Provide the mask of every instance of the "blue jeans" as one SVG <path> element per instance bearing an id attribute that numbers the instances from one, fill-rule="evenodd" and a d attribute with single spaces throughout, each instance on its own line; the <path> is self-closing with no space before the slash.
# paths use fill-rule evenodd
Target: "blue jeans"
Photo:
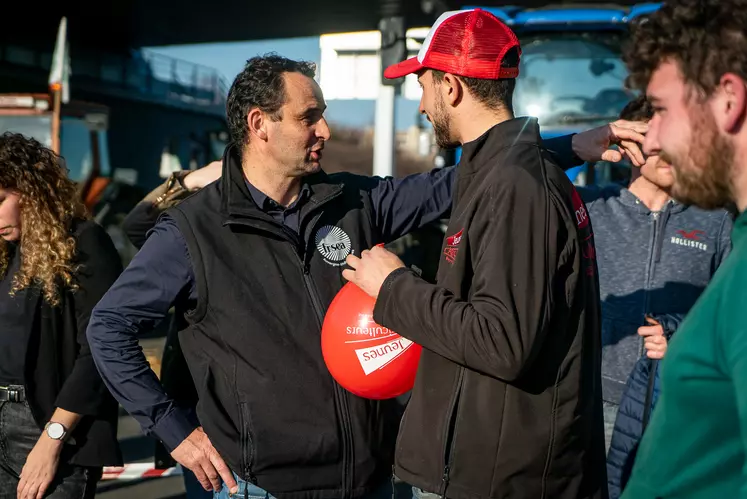
<path id="1" fill-rule="evenodd" d="M 232 495 L 224 483 L 220 492 L 214 492 L 214 499 L 277 499 L 266 491 L 253 484 L 247 482 L 241 479 L 234 473 L 234 477 L 239 487 L 238 493 Z M 414 499 L 409 491 L 405 495 L 393 493 L 392 483 L 388 480 L 386 483 L 363 498 L 364 499 Z"/>

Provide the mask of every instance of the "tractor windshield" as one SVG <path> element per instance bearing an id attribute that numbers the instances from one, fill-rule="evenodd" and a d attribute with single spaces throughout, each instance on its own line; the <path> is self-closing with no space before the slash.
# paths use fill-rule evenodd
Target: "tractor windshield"
<path id="1" fill-rule="evenodd" d="M 92 154 L 91 133 L 84 120 L 72 117 L 62 117 L 60 132 L 60 152 L 65 161 L 69 176 L 74 182 L 81 182 L 90 174 L 92 167 Z M 0 113 L 0 133 L 9 132 L 19 133 L 35 139 L 47 147 L 52 147 L 51 118 L 49 114 L 40 115 L 6 114 Z"/>
<path id="2" fill-rule="evenodd" d="M 34 138 L 46 147 L 51 147 L 52 143 L 51 136 L 51 119 L 50 115 L 4 114 L 0 111 L 0 133 L 9 132 L 19 133 L 27 137 Z"/>
<path id="3" fill-rule="evenodd" d="M 634 94 L 624 88 L 627 72 L 620 53 L 621 37 L 616 33 L 596 32 L 582 33 L 552 32 L 521 37 L 522 59 L 514 97 L 514 107 L 517 116 L 528 115 L 537 117 L 542 126 L 560 126 L 613 120 Z"/>

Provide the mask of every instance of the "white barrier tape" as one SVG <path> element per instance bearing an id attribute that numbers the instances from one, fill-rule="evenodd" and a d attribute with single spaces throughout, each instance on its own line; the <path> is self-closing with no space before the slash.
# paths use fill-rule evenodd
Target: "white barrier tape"
<path id="1" fill-rule="evenodd" d="M 149 478 L 172 476 L 182 475 L 182 469 L 180 465 L 166 469 L 156 469 L 152 463 L 129 463 L 121 467 L 104 467 L 103 471 L 102 480 L 135 480 Z"/>

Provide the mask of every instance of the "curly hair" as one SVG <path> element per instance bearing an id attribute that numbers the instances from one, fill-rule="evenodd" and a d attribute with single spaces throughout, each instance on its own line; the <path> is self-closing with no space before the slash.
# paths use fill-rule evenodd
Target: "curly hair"
<path id="1" fill-rule="evenodd" d="M 651 120 L 654 114 L 653 108 L 645 95 L 641 94 L 628 103 L 619 114 L 620 119 L 631 121 L 641 121 L 646 122 Z"/>
<path id="2" fill-rule="evenodd" d="M 20 242 L 21 264 L 13 279 L 11 294 L 33 285 L 40 286 L 45 300 L 53 306 L 59 305 L 60 285 L 75 291 L 74 273 L 78 270 L 73 263 L 76 251 L 76 243 L 70 232 L 73 219 L 86 217 L 85 207 L 79 200 L 74 182 L 68 178 L 66 169 L 57 155 L 37 141 L 19 134 L 7 132 L 0 136 L 0 187 L 18 192 L 22 225 Z M 0 276 L 5 276 L 9 263 L 9 254 L 7 242 L 0 240 Z"/>
<path id="3" fill-rule="evenodd" d="M 632 24 L 630 39 L 623 55 L 630 72 L 628 83 L 631 88 L 644 89 L 648 85 L 652 74 L 662 62 L 669 60 L 677 63 L 686 83 L 702 97 L 711 95 L 719 83 L 721 77 L 729 71 L 747 81 L 747 0 L 669 0 L 656 12 Z"/>
<path id="4" fill-rule="evenodd" d="M 282 119 L 280 109 L 284 103 L 286 97 L 283 73 L 290 72 L 297 72 L 314 79 L 317 66 L 311 62 L 293 60 L 271 53 L 248 59 L 244 68 L 236 77 L 229 91 L 226 106 L 227 124 L 232 141 L 241 146 L 249 142 L 249 134 L 247 120 L 247 116 L 250 110 L 256 107 L 269 115 L 270 119 L 277 121 Z"/>

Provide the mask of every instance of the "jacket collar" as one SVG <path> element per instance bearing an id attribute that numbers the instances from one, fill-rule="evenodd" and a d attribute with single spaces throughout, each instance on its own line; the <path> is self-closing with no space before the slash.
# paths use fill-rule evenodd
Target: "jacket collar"
<path id="1" fill-rule="evenodd" d="M 242 170 L 240 150 L 235 144 L 231 144 L 224 150 L 222 173 L 220 181 L 221 210 L 223 214 L 229 218 L 245 217 L 262 218 L 268 218 L 254 200 L 250 192 Z M 342 191 L 343 185 L 331 183 L 328 175 L 322 171 L 306 176 L 306 184 L 311 192 L 305 203 L 314 206 L 320 205 L 332 198 Z"/>
<path id="2" fill-rule="evenodd" d="M 640 200 L 640 199 L 627 188 L 621 188 L 619 199 L 622 204 L 629 207 L 642 214 L 647 215 L 653 212 Z M 668 211 L 673 214 L 683 212 L 687 207 L 687 206 L 671 198 L 663 207 L 662 211 Z"/>
<path id="3" fill-rule="evenodd" d="M 530 117 L 521 117 L 512 119 L 496 124 L 479 137 L 473 141 L 463 144 L 460 165 L 461 170 L 475 171 L 484 165 L 489 163 L 487 160 L 500 151 L 510 147 L 517 143 L 529 143 L 540 144 L 539 126 L 536 118 Z"/>

